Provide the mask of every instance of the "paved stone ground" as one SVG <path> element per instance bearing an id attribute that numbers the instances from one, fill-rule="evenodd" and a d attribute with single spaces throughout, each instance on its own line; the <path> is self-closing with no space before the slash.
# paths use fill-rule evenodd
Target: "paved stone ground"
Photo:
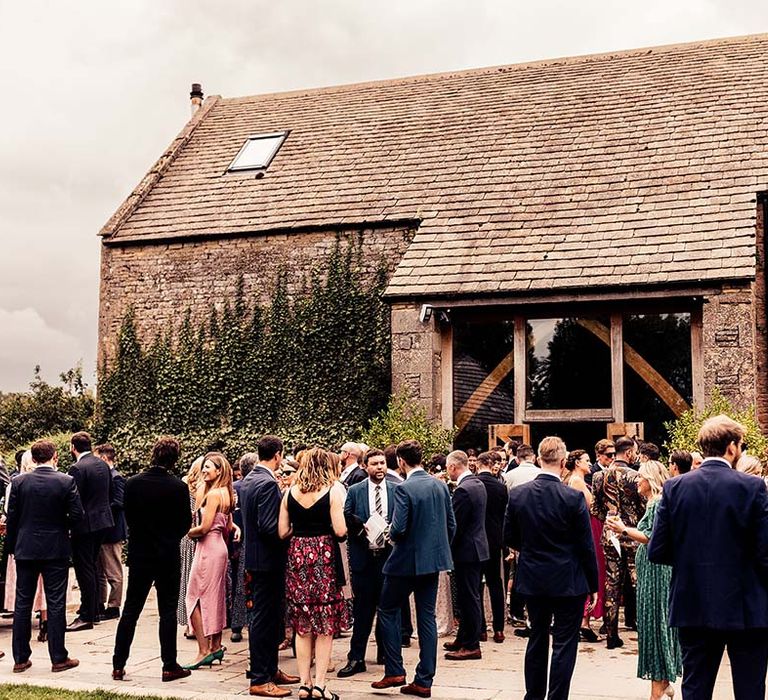
<path id="1" fill-rule="evenodd" d="M 136 696 L 150 694 L 164 697 L 229 700 L 247 695 L 247 682 L 244 675 L 248 660 L 247 639 L 237 644 L 225 641 L 228 648 L 223 664 L 210 669 L 195 671 L 190 678 L 165 684 L 160 681 L 161 666 L 157 636 L 157 617 L 153 597 L 141 619 L 127 669 L 127 683 L 111 681 L 111 657 L 116 621 L 103 622 L 92 631 L 66 635 L 70 655 L 81 660 L 80 668 L 60 674 L 51 674 L 46 645 L 33 641 L 32 667 L 23 674 L 12 674 L 11 643 L 11 619 L 0 619 L 0 648 L 7 652 L 0 664 L 0 682 L 42 685 L 78 690 L 108 689 Z M 508 640 L 503 644 L 484 643 L 482 661 L 448 662 L 440 655 L 433 693 L 434 698 L 447 700 L 464 698 L 479 700 L 522 698 L 524 694 L 523 661 L 526 640 L 514 636 L 508 627 Z M 581 644 L 570 696 L 576 700 L 643 700 L 649 697 L 650 683 L 636 679 L 636 633 L 622 632 L 626 645 L 623 649 L 608 651 L 603 643 Z M 360 700 L 367 698 L 404 697 L 395 690 L 373 691 L 369 683 L 381 677 L 383 668 L 369 662 L 368 672 L 346 680 L 337 679 L 333 673 L 328 686 L 345 700 Z M 730 670 L 724 660 L 714 697 L 719 700 L 732 697 Z M 194 657 L 196 643 L 184 638 L 179 630 L 179 659 L 182 664 Z M 349 641 L 346 637 L 334 643 L 333 661 L 338 669 L 343 665 Z M 415 640 L 413 647 L 404 651 L 406 666 L 411 680 L 418 652 Z M 289 673 L 296 673 L 296 662 L 288 651 L 281 653 L 281 667 Z"/>

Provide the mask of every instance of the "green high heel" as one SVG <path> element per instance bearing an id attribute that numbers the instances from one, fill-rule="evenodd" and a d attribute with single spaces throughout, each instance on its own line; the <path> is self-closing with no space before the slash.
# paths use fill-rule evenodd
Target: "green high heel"
<path id="1" fill-rule="evenodd" d="M 184 669 L 189 670 L 197 670 L 204 666 L 211 666 L 215 658 L 215 654 L 209 654 L 202 659 L 195 663 L 188 665 L 183 666 Z"/>
<path id="2" fill-rule="evenodd" d="M 214 660 L 218 660 L 220 665 L 222 663 L 226 649 L 225 647 L 221 647 L 211 654 Z"/>

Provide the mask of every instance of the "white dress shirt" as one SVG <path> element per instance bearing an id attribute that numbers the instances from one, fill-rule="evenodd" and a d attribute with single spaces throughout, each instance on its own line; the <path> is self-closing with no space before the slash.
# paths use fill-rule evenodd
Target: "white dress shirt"
<path id="1" fill-rule="evenodd" d="M 345 482 L 348 477 L 358 466 L 357 460 L 344 469 L 340 474 L 339 479 L 341 482 Z"/>
<path id="2" fill-rule="evenodd" d="M 504 479 L 508 490 L 527 482 L 531 481 L 542 473 L 540 468 L 534 464 L 529 462 L 524 462 L 516 468 L 504 474 Z"/>

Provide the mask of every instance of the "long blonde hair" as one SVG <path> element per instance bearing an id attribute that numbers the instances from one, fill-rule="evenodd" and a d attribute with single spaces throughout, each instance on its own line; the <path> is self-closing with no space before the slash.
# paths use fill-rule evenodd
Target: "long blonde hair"
<path id="1" fill-rule="evenodd" d="M 661 495 L 664 483 L 669 477 L 669 473 L 667 469 L 661 462 L 650 460 L 640 465 L 639 470 L 639 474 L 647 480 L 651 491 L 649 501 L 658 496 Z"/>
<path id="2" fill-rule="evenodd" d="M 741 456 L 736 465 L 736 470 L 749 474 L 762 477 L 763 475 L 763 466 L 761 461 L 754 455 L 745 454 Z"/>
<path id="3" fill-rule="evenodd" d="M 203 455 L 194 460 L 187 473 L 185 478 L 190 494 L 194 497 L 196 497 L 198 488 L 200 487 L 202 472 L 202 468 L 205 458 Z"/>
<path id="4" fill-rule="evenodd" d="M 294 483 L 302 494 L 319 491 L 328 486 L 332 485 L 337 478 L 328 452 L 321 448 L 316 447 L 302 452 L 298 469 L 295 476 Z"/>
<path id="5" fill-rule="evenodd" d="M 217 479 L 213 482 L 205 482 L 205 487 L 203 497 L 203 501 L 212 489 L 221 488 L 226 490 L 229 496 L 229 503 L 227 508 L 222 508 L 222 512 L 226 514 L 231 512 L 234 508 L 235 499 L 233 485 L 233 471 L 229 462 L 223 454 L 219 452 L 209 452 L 202 458 L 201 470 L 205 463 L 210 461 L 216 466 L 219 471 Z"/>
<path id="6" fill-rule="evenodd" d="M 22 456 L 20 465 L 19 469 L 19 473 L 26 473 L 34 471 L 36 465 L 32 457 L 31 450 L 26 450 Z"/>

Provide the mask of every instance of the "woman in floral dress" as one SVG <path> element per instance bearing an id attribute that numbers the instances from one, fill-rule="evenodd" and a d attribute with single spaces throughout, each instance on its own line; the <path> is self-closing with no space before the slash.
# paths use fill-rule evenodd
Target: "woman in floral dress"
<path id="1" fill-rule="evenodd" d="M 668 602 L 672 569 L 668 566 L 651 563 L 648 559 L 647 548 L 652 532 L 658 505 L 662 495 L 663 484 L 669 477 L 666 467 L 656 461 L 648 461 L 639 467 L 638 491 L 647 501 L 646 513 L 635 528 L 627 528 L 617 516 L 606 518 L 606 527 L 623 536 L 640 543 L 636 555 L 637 588 L 638 662 L 637 677 L 651 680 L 651 700 L 657 700 L 674 694 L 673 682 L 682 674 L 682 658 L 676 629 L 669 626 L 669 613 Z"/>
<path id="2" fill-rule="evenodd" d="M 302 453 L 293 484 L 287 491 L 282 501 L 279 519 L 279 533 L 282 538 L 290 538 L 286 579 L 287 605 L 287 619 L 296 632 L 296 651 L 301 682 L 299 698 L 317 697 L 332 700 L 339 699 L 334 693 L 327 693 L 325 686 L 334 635 L 349 627 L 349 612 L 341 591 L 344 584 L 343 565 L 337 540 L 345 537 L 347 530 L 343 512 L 346 490 L 336 479 L 331 460 L 325 450 L 315 448 Z M 314 681 L 311 674 L 313 647 L 316 661 Z"/>

